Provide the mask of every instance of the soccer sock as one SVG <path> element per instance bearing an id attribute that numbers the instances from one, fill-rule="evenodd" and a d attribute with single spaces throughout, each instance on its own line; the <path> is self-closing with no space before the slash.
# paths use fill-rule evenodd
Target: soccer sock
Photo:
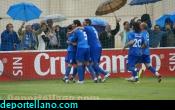
<path id="1" fill-rule="evenodd" d="M 76 77 L 77 73 L 77 67 L 74 67 L 73 70 L 73 75 L 72 75 L 74 79 Z"/>
<path id="2" fill-rule="evenodd" d="M 95 72 L 95 75 L 98 76 L 100 75 L 96 69 L 94 65 L 92 65 L 93 68 Z"/>
<path id="3" fill-rule="evenodd" d="M 135 69 L 130 71 L 132 72 L 132 76 L 136 79 L 138 79 L 137 70 Z"/>
<path id="4" fill-rule="evenodd" d="M 100 73 L 104 75 L 106 75 L 108 73 L 106 72 L 101 68 L 100 68 L 98 64 L 94 64 L 95 71 L 96 69 L 98 74 Z"/>
<path id="5" fill-rule="evenodd" d="M 155 67 L 154 69 L 151 65 L 148 69 L 155 75 L 156 75 L 156 72 Z"/>
<path id="6" fill-rule="evenodd" d="M 65 75 L 65 79 L 68 79 L 69 77 L 69 75 L 71 70 L 71 66 L 67 66 Z"/>
<path id="7" fill-rule="evenodd" d="M 79 81 L 84 81 L 84 77 L 83 73 L 84 75 L 83 70 L 83 66 L 81 65 L 82 66 L 78 66 L 77 69 L 78 73 Z"/>
<path id="8" fill-rule="evenodd" d="M 88 65 L 87 67 L 93 79 L 96 77 L 95 72 L 91 65 Z"/>

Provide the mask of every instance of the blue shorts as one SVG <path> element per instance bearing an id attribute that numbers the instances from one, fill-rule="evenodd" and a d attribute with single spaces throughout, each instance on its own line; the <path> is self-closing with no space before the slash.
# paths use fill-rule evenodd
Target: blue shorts
<path id="1" fill-rule="evenodd" d="M 139 63 L 147 63 L 147 64 L 151 62 L 150 57 L 150 55 L 142 55 L 141 62 Z"/>
<path id="2" fill-rule="evenodd" d="M 81 62 L 91 61 L 90 60 L 90 49 L 88 48 L 77 48 L 76 59 L 76 61 Z"/>
<path id="3" fill-rule="evenodd" d="M 91 48 L 90 51 L 90 56 L 91 62 L 97 63 L 101 62 L 100 61 L 102 50 L 102 48 Z"/>
<path id="4" fill-rule="evenodd" d="M 69 51 L 68 50 L 67 55 L 65 59 L 66 63 L 71 64 L 76 64 L 76 52 L 74 51 Z"/>
<path id="5" fill-rule="evenodd" d="M 140 63 L 142 57 L 141 56 L 137 56 L 129 55 L 128 58 L 128 65 L 127 65 L 129 70 L 134 69 L 135 69 L 136 64 Z"/>

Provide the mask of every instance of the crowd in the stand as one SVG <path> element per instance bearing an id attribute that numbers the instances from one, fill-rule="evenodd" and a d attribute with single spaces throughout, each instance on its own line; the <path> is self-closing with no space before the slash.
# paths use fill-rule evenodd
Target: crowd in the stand
<path id="1" fill-rule="evenodd" d="M 51 50 L 60 49 L 64 49 L 68 46 L 66 44 L 67 36 L 66 38 L 67 28 L 65 27 L 61 27 L 58 25 L 53 26 L 53 21 L 50 19 L 45 22 L 37 23 L 36 23 L 32 25 L 25 25 L 25 23 L 22 23 L 21 27 L 19 29 L 17 33 L 13 28 L 13 24 L 9 23 L 6 27 L 6 30 L 3 31 L 1 35 L 1 49 L 2 51 L 6 51 L 25 50 Z"/>
<path id="2" fill-rule="evenodd" d="M 67 39 L 67 27 L 61 27 L 58 25 L 54 25 L 53 21 L 50 19 L 45 22 L 37 23 L 32 24 L 34 25 L 25 25 L 25 23 L 23 23 L 17 32 L 13 29 L 13 24 L 10 23 L 6 25 L 6 29 L 1 33 L 1 45 L 0 47 L 1 51 L 5 51 L 26 50 L 49 50 L 62 49 L 66 49 L 67 45 L 66 43 Z M 115 39 L 116 35 L 121 36 L 121 44 L 125 45 L 124 44 L 128 41 L 127 37 L 128 33 L 132 31 L 131 27 L 133 22 L 136 21 L 144 22 L 148 24 L 148 30 L 150 38 L 150 47 L 154 48 L 161 47 L 175 47 L 175 25 L 171 20 L 167 18 L 165 21 L 165 23 L 164 27 L 160 27 L 159 25 L 154 25 L 153 27 L 150 18 L 150 17 L 147 13 L 140 17 L 142 18 L 138 18 L 136 17 L 134 18 L 130 21 L 125 21 L 123 24 L 124 30 L 120 29 L 120 23 L 119 25 L 120 20 L 116 18 L 116 26 L 114 30 L 112 30 L 110 25 L 107 25 L 104 31 L 99 32 L 99 38 L 101 42 L 103 48 L 115 48 Z"/>

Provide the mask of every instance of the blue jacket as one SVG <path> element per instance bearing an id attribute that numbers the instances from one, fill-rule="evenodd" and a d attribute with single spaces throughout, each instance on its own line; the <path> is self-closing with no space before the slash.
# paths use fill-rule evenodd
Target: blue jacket
<path id="1" fill-rule="evenodd" d="M 19 45 L 20 41 L 20 39 L 18 37 L 17 33 L 15 32 L 10 33 L 8 30 L 6 30 L 2 32 L 1 37 L 1 50 L 4 51 L 12 51 L 17 49 L 18 48 L 14 46 L 17 45 L 15 46 Z"/>
<path id="2" fill-rule="evenodd" d="M 34 49 L 36 44 L 36 42 L 35 35 L 31 32 L 26 32 L 23 37 L 21 42 L 22 44 L 22 49 L 30 49 L 28 50 L 33 49 Z"/>

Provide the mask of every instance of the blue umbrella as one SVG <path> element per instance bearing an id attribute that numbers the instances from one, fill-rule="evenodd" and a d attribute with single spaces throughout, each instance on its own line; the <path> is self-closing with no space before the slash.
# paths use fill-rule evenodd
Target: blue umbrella
<path id="1" fill-rule="evenodd" d="M 175 23 L 175 12 L 167 14 L 166 14 L 162 16 L 156 20 L 156 24 L 162 27 L 164 27 L 166 22 L 168 22 Z"/>
<path id="2" fill-rule="evenodd" d="M 11 6 L 10 7 L 7 13 L 12 19 L 17 20 L 24 21 L 28 21 L 39 18 L 42 12 L 40 9 L 33 4 L 31 3 L 27 3 L 23 2 L 21 3 L 15 4 Z"/>
<path id="3" fill-rule="evenodd" d="M 145 4 L 154 3 L 162 0 L 132 0 L 130 3 L 130 5 L 143 5 Z"/>
<path id="4" fill-rule="evenodd" d="M 161 0 L 133 0 L 129 3 L 131 6 L 136 5 L 144 5 L 145 3 L 146 13 L 147 11 L 147 6 L 146 5 L 150 3 L 154 3 L 159 1 L 163 1 Z"/>
<path id="5" fill-rule="evenodd" d="M 104 31 L 105 31 L 106 25 L 107 27 L 108 23 L 106 20 L 99 18 L 90 18 L 92 22 L 92 24 L 96 29 L 99 34 Z"/>
<path id="6" fill-rule="evenodd" d="M 106 20 L 98 18 L 90 18 L 92 22 L 92 25 L 99 26 L 104 26 L 108 25 L 108 22 Z"/>

